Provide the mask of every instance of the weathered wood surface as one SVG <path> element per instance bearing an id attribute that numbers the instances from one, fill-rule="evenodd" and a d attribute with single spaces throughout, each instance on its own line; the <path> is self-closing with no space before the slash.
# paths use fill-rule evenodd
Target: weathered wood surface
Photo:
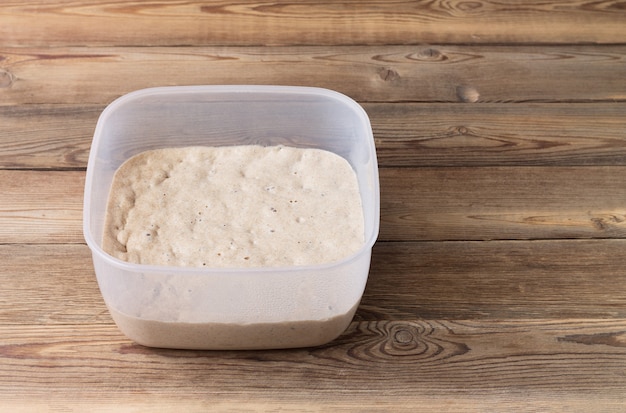
<path id="1" fill-rule="evenodd" d="M 404 1 L 324 2 L 304 0 L 268 2 L 183 1 L 19 0 L 0 3 L 0 411 L 372 411 L 527 411 L 620 412 L 626 410 L 626 76 L 626 10 L 620 1 Z M 381 175 L 381 232 L 373 251 L 369 282 L 353 324 L 337 341 L 318 348 L 280 351 L 210 352 L 148 349 L 130 342 L 113 324 L 98 290 L 89 250 L 82 237 L 82 198 L 87 158 L 97 117 L 107 104 L 124 93 L 150 86 L 229 83 L 283 84 L 327 87 L 345 93 L 362 104 L 372 121 Z"/>
<path id="2" fill-rule="evenodd" d="M 380 168 L 381 200 L 381 216 L 380 241 L 415 241 L 604 238 L 624 238 L 626 234 L 626 187 L 623 183 L 626 166 L 589 166 L 585 167 L 516 167 Z M 83 243 L 82 226 L 82 211 L 84 180 L 84 171 L 40 171 L 0 170 L 0 193 L 4 194 L 0 207 L 0 243 Z"/>
<path id="3" fill-rule="evenodd" d="M 362 103 L 371 120 L 377 147 L 379 167 L 504 166 L 597 166 L 626 165 L 626 102 L 590 103 L 549 103 L 488 104 L 422 103 Z M 99 115 L 106 105 L 76 104 L 37 104 L 0 106 L 0 169 L 85 169 L 93 132 Z"/>
<path id="4" fill-rule="evenodd" d="M 183 47 L 173 48 L 151 47 L 110 47 L 14 48 L 0 47 L 0 72 L 1 82 L 0 105 L 12 105 L 42 103 L 88 103 L 105 104 L 125 93 L 144 87 L 193 84 L 270 84 L 326 87 L 344 93 L 361 102 L 379 101 L 386 102 L 408 101 L 429 102 L 487 102 L 622 101 L 626 99 L 626 45 L 489 46 L 479 45 L 457 46 L 339 46 L 331 48 L 323 46 L 299 47 Z"/>
<path id="5" fill-rule="evenodd" d="M 409 411 L 416 406 L 458 411 L 515 410 L 537 409 L 550 411 L 561 406 L 583 411 L 591 406 L 600 411 L 620 411 L 625 405 L 620 393 L 626 385 L 623 360 L 626 355 L 626 322 L 622 320 L 585 320 L 560 321 L 525 320 L 521 321 L 431 320 L 355 322 L 333 346 L 275 352 L 204 352 L 149 349 L 128 342 L 110 325 L 51 326 L 45 330 L 32 325 L 1 326 L 3 363 L 2 378 L 3 403 L 13 406 L 45 406 L 46 410 L 115 407 L 138 406 L 140 411 L 148 405 L 178 409 L 182 406 L 199 411 L 205 409 L 257 410 L 272 407 L 277 410 L 302 411 L 400 411 Z M 7 380 L 12 376 L 12 387 L 7 390 Z M 59 371 L 63 372 L 65 380 L 59 381 Z"/>
<path id="6" fill-rule="evenodd" d="M 509 2 L 487 1 L 386 1 L 374 0 L 338 3 L 330 1 L 296 0 L 268 2 L 186 1 L 129 1 L 113 2 L 105 0 L 58 1 L 30 0 L 0 4 L 0 37 L 6 45 L 145 45 L 149 46 L 168 45 L 279 45 L 302 44 L 324 45 L 361 44 L 475 43 L 623 43 L 624 18 L 623 5 L 620 1 L 513 1 Z"/>
<path id="7" fill-rule="evenodd" d="M 2 197 L 0 204 L 0 244 L 9 243 L 22 243 L 31 244 L 57 242 L 62 243 L 84 242 L 82 234 L 82 215 L 84 180 L 84 172 L 50 171 L 0 171 L 0 193 Z"/>
<path id="8" fill-rule="evenodd" d="M 148 349 L 128 341 L 111 322 L 99 294 L 89 261 L 89 251 L 85 245 L 0 245 L 1 279 L 5 300 L 0 301 L 0 388 L 4 406 L 50 410 L 115 409 L 115 405 L 172 407 L 175 399 L 187 408 L 276 409 L 319 411 L 330 408 L 341 410 L 400 410 L 418 405 L 434 408 L 441 404 L 458 411 L 479 411 L 488 407 L 498 410 L 532 406 L 541 410 L 564 406 L 582 410 L 590 407 L 619 410 L 624 407 L 621 391 L 625 388 L 626 326 L 626 279 L 620 277 L 626 252 L 625 240 L 462 243 L 383 243 L 376 247 L 369 287 L 354 323 L 336 342 L 320 348 L 264 352 L 206 352 Z M 575 264 L 579 259 L 588 262 L 585 268 Z"/>
<path id="9" fill-rule="evenodd" d="M 626 279 L 623 275 L 623 263 L 626 258 L 626 239 L 609 240 L 560 240 L 468 242 L 381 242 L 374 247 L 372 268 L 366 291 L 356 317 L 358 321 L 436 319 L 479 319 L 483 320 L 528 319 L 626 318 Z M 0 278 L 4 300 L 0 301 L 0 325 L 41 325 L 42 330 L 57 324 L 72 325 L 110 324 L 111 320 L 98 290 L 88 248 L 81 244 L 0 244 Z"/>

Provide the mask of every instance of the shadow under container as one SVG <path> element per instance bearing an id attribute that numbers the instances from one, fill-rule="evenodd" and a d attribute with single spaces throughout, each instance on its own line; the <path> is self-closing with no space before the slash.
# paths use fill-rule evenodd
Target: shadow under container
<path id="1" fill-rule="evenodd" d="M 364 291 L 369 271 L 372 248 L 378 235 L 379 221 L 379 178 L 373 135 L 367 114 L 356 102 L 342 94 L 322 88 L 275 86 L 182 86 L 144 89 L 122 96 L 105 108 L 97 122 L 88 163 L 84 198 L 83 225 L 84 236 L 92 254 L 95 271 L 100 290 L 113 319 L 124 334 L 139 344 L 152 347 L 191 349 L 258 349 L 320 346 L 337 338 L 350 324 Z M 364 213 L 365 242 L 357 252 L 336 262 L 306 266 L 217 269 L 133 264 L 114 258 L 101 248 L 108 196 L 114 173 L 124 161 L 143 151 L 172 147 L 245 145 L 249 144 L 287 146 L 324 149 L 344 157 L 356 172 Z"/>

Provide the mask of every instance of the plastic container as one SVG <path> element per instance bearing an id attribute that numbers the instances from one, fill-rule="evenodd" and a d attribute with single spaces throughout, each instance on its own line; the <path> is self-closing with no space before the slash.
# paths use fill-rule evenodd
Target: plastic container
<path id="1" fill-rule="evenodd" d="M 339 93 L 318 88 L 269 86 L 187 86 L 144 89 L 123 96 L 113 102 L 102 112 L 96 127 L 88 164 L 84 200 L 84 236 L 91 251 L 98 283 L 105 302 L 114 320 L 122 332 L 137 343 L 153 347 L 197 349 L 258 349 L 314 346 L 327 343 L 338 337 L 349 325 L 361 299 L 368 276 L 372 247 L 378 235 L 379 221 L 379 186 L 377 162 L 371 126 L 365 111 L 353 100 Z M 214 269 L 130 264 L 112 257 L 101 249 L 103 228 L 110 185 L 115 171 L 129 157 L 150 149 L 199 145 L 218 146 L 243 144 L 282 145 L 327 149 L 347 159 L 357 173 L 365 220 L 365 242 L 358 252 L 339 261 L 322 265 L 247 269 Z"/>

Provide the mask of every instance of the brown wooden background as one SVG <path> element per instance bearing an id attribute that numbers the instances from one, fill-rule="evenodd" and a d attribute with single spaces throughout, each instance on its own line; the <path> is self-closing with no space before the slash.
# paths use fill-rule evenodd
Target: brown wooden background
<path id="1" fill-rule="evenodd" d="M 0 411 L 268 410 L 273 411 L 626 411 L 626 4 L 621 1 L 311 1 L 235 2 L 219 1 L 17 0 L 0 3 Z M 361 103 L 371 118 L 378 152 L 381 180 L 381 233 L 374 250 L 369 282 L 355 321 L 340 339 L 322 348 L 255 352 L 205 352 L 146 349 L 127 340 L 112 323 L 99 293 L 81 227 L 84 174 L 95 122 L 106 105 L 120 95 L 143 87 L 190 84 L 270 84 L 320 86 L 343 92 Z"/>

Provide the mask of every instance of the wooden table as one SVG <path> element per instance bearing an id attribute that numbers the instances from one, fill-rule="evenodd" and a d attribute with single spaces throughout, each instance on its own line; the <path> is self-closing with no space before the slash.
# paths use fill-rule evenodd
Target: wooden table
<path id="1" fill-rule="evenodd" d="M 204 411 L 208 410 L 333 411 L 626 411 L 626 10 L 622 2 L 559 1 L 333 2 L 308 1 L 246 2 L 205 1 L 16 0 L 0 3 L 0 411 Z M 381 183 L 381 229 L 366 291 L 354 322 L 337 341 L 319 348 L 276 351 L 213 352 L 149 349 L 130 342 L 114 326 L 100 295 L 81 228 L 84 175 L 95 123 L 104 106 L 120 95 L 143 87 L 192 84 L 270 84 L 320 86 L 346 93 L 364 106 L 372 121 L 379 158 Z"/>

